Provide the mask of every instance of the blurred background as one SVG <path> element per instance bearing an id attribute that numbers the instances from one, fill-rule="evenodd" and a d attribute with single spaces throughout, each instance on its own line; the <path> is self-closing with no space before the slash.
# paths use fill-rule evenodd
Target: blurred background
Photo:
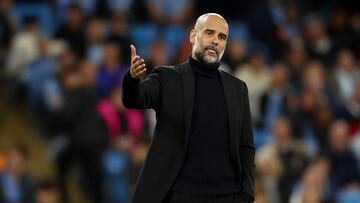
<path id="1" fill-rule="evenodd" d="M 331 202 L 360 203 L 360 66 L 360 3 L 356 0 L 246 0 L 239 1 L 220 0 L 100 0 L 0 0 L 0 203 L 57 203 L 64 202 L 89 203 L 130 203 L 137 177 L 146 156 L 154 125 L 154 112 L 125 109 L 121 102 L 121 81 L 129 66 L 130 54 L 129 43 L 135 44 L 139 55 L 145 58 L 149 72 L 155 65 L 180 63 L 189 57 L 191 49 L 188 39 L 189 30 L 198 16 L 206 12 L 217 12 L 224 16 L 230 24 L 230 34 L 226 51 L 221 65 L 222 69 L 245 81 L 248 85 L 252 116 L 255 130 L 256 158 L 256 203 L 326 203 Z"/>

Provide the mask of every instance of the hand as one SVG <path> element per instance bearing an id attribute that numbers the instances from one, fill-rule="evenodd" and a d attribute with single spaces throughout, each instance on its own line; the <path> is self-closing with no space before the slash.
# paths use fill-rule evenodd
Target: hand
<path id="1" fill-rule="evenodd" d="M 140 79 L 144 79 L 146 75 L 146 65 L 144 61 L 145 60 L 139 57 L 141 56 L 136 55 L 136 49 L 134 45 L 130 45 L 131 51 L 131 59 L 130 74 L 132 78 Z"/>

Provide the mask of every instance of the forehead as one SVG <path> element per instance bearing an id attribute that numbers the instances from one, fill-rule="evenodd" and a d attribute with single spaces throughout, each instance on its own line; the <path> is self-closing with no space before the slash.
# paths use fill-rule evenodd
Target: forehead
<path id="1" fill-rule="evenodd" d="M 215 31 L 223 33 L 227 35 L 228 33 L 228 25 L 226 21 L 224 19 L 217 16 L 206 16 L 199 24 L 199 30 L 202 31 L 208 29 L 215 30 Z"/>

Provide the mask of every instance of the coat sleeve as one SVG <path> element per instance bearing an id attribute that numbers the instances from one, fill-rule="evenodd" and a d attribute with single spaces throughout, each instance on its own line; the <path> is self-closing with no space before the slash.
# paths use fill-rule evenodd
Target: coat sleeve
<path id="1" fill-rule="evenodd" d="M 156 105 L 158 105 L 160 93 L 161 93 L 161 89 L 160 76 L 162 71 L 162 67 L 157 67 L 142 81 L 132 78 L 128 70 L 124 77 L 122 85 L 122 101 L 125 107 L 128 108 L 144 109 L 151 108 L 156 108 Z"/>
<path id="2" fill-rule="evenodd" d="M 255 158 L 254 136 L 253 132 L 249 101 L 248 93 L 248 89 L 245 83 L 243 81 L 243 90 L 244 94 L 243 99 L 244 108 L 243 115 L 242 136 L 240 142 L 239 151 L 239 155 L 241 160 L 242 166 L 242 172 L 241 176 L 242 186 L 242 190 L 244 194 L 247 198 L 246 197 L 247 202 L 254 202 L 254 196 L 255 180 L 254 182 L 255 165 L 254 156 Z"/>

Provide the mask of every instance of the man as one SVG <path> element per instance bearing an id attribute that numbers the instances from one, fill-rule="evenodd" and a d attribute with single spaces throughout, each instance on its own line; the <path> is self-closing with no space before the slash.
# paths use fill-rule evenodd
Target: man
<path id="1" fill-rule="evenodd" d="M 33 178 L 28 172 L 27 166 L 27 162 L 29 157 L 28 148 L 21 143 L 17 143 L 11 147 L 8 153 L 7 160 L 7 168 L 0 173 L 0 202 L 9 203 L 15 202 L 30 203 L 35 203 L 34 194 L 35 186 Z"/>
<path id="2" fill-rule="evenodd" d="M 143 59 L 136 55 L 135 47 L 131 46 L 132 57 L 130 70 L 126 75 L 123 82 L 123 103 L 128 108 L 153 108 L 156 112 L 157 123 L 155 128 L 154 137 L 145 163 L 137 184 L 133 200 L 134 203 L 186 203 L 209 202 L 229 203 L 237 202 L 242 203 L 254 201 L 254 148 L 247 88 L 244 82 L 218 69 L 227 42 L 228 30 L 228 25 L 224 18 L 214 13 L 208 13 L 199 17 L 189 37 L 192 45 L 192 53 L 188 61 L 180 65 L 156 67 L 145 79 L 146 66 Z"/>

